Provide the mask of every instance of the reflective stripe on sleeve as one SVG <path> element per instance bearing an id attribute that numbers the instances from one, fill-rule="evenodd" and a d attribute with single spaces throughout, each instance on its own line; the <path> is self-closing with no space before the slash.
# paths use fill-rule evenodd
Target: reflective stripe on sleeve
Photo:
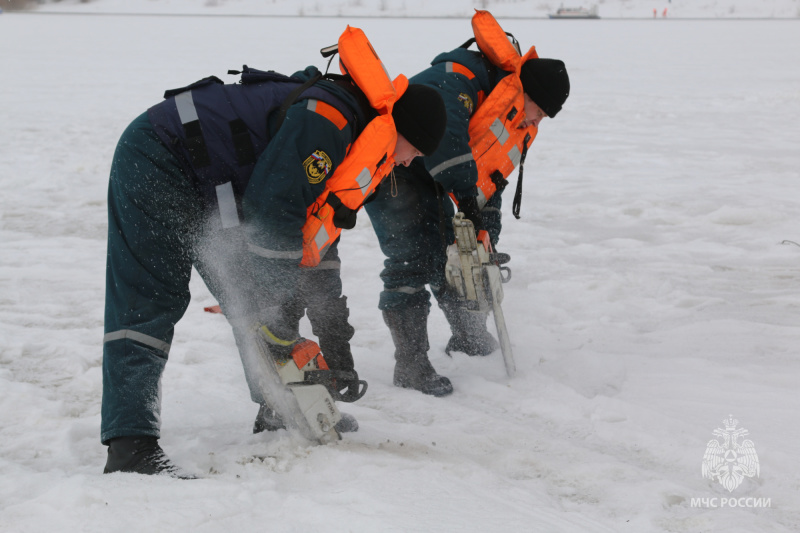
<path id="1" fill-rule="evenodd" d="M 435 167 L 429 172 L 432 177 L 451 167 L 456 165 L 474 160 L 473 154 L 470 151 L 470 153 L 455 157 L 441 163 Z"/>
<path id="2" fill-rule="evenodd" d="M 447 73 L 454 73 L 461 74 L 467 76 L 471 80 L 476 76 L 471 71 L 464 66 L 460 64 L 452 62 L 445 62 L 445 69 Z"/>
<path id="3" fill-rule="evenodd" d="M 248 248 L 250 252 L 261 257 L 272 259 L 301 259 L 303 256 L 303 249 L 287 251 L 270 250 L 248 243 Z"/>
<path id="4" fill-rule="evenodd" d="M 341 261 L 321 261 L 319 264 L 313 267 L 309 267 L 310 270 L 341 270 Z"/>
<path id="5" fill-rule="evenodd" d="M 117 331 L 108 333 L 104 336 L 103 341 L 104 344 L 116 340 L 129 339 L 161 351 L 168 355 L 170 348 L 170 344 L 148 335 L 131 330 L 119 330 Z"/>
<path id="6" fill-rule="evenodd" d="M 346 119 L 342 113 L 339 110 L 327 103 L 316 99 L 308 99 L 307 109 L 316 113 L 324 117 L 330 121 L 341 131 L 348 124 Z"/>
<path id="7" fill-rule="evenodd" d="M 342 270 L 342 264 L 338 261 L 320 261 L 320 262 L 317 266 L 313 267 L 320 270 Z"/>

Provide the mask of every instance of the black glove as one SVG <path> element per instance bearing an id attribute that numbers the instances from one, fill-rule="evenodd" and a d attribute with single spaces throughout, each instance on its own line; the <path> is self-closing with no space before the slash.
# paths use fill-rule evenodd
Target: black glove
<path id="1" fill-rule="evenodd" d="M 465 217 L 473 223 L 476 234 L 484 229 L 483 220 L 480 210 L 478 206 L 476 197 L 466 197 L 458 201 L 458 210 L 463 213 Z"/>
<path id="2" fill-rule="evenodd" d="M 355 226 L 357 218 L 357 211 L 351 209 L 342 203 L 340 199 L 332 192 L 328 194 L 326 201 L 334 210 L 333 224 L 338 228 L 345 229 L 351 229 Z"/>

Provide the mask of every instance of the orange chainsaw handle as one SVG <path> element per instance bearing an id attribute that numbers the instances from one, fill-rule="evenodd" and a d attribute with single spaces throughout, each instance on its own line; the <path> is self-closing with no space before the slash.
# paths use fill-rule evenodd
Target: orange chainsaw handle
<path id="1" fill-rule="evenodd" d="M 298 369 L 303 369 L 309 362 L 315 358 L 317 358 L 317 364 L 320 370 L 328 370 L 329 368 L 326 362 L 322 356 L 320 347 L 316 342 L 306 339 L 304 339 L 297 343 L 292 350 L 291 355 Z"/>
<path id="2" fill-rule="evenodd" d="M 479 230 L 477 237 L 478 242 L 482 243 L 485 249 L 488 253 L 492 253 L 493 251 L 488 231 L 484 230 Z"/>

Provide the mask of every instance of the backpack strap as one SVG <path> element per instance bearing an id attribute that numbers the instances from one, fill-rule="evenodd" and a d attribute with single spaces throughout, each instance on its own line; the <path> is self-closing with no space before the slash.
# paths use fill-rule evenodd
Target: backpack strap
<path id="1" fill-rule="evenodd" d="M 317 74 L 292 90 L 286 98 L 285 98 L 277 112 L 275 124 L 275 131 L 279 130 L 285 118 L 289 108 L 297 101 L 301 94 L 322 78 L 322 74 Z"/>

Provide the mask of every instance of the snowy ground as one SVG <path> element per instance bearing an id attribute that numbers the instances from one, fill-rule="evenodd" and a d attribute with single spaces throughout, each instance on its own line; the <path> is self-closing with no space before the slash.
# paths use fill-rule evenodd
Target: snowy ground
<path id="1" fill-rule="evenodd" d="M 176 462 L 204 478 L 193 482 L 131 475 L 101 475 L 106 450 L 99 442 L 107 174 L 116 139 L 130 120 L 159 99 L 163 90 L 246 64 L 288 72 L 309 64 L 323 65 L 316 50 L 335 41 L 345 20 L 19 15 L 0 15 L 0 71 L 3 77 L 0 125 L 0 531 L 398 531 L 671 532 L 728 531 L 791 532 L 800 530 L 798 376 L 800 372 L 800 247 L 781 241 L 799 241 L 800 35 L 795 21 L 602 21 L 596 22 L 502 21 L 525 44 L 536 44 L 541 56 L 562 57 L 570 69 L 573 93 L 559 118 L 545 122 L 528 158 L 522 220 L 508 216 L 500 248 L 512 254 L 513 277 L 504 306 L 517 357 L 518 377 L 507 379 L 499 353 L 480 360 L 442 353 L 448 336 L 441 312 L 431 314 L 431 360 L 455 384 L 455 394 L 440 400 L 391 386 L 392 343 L 376 309 L 381 258 L 366 216 L 343 238 L 344 280 L 356 328 L 354 350 L 358 370 L 371 385 L 366 398 L 343 409 L 359 418 L 362 430 L 331 446 L 312 446 L 287 433 L 251 435 L 255 406 L 250 402 L 231 335 L 222 317 L 202 312 L 213 301 L 197 279 L 191 307 L 179 325 L 164 378 L 163 445 Z M 392 74 L 418 72 L 437 51 L 453 48 L 470 36 L 467 20 L 358 20 Z M 732 413 L 749 432 L 760 458 L 760 478 L 747 478 L 732 494 L 701 475 L 701 461 L 713 431 Z M 693 508 L 693 497 L 716 503 L 729 497 L 769 500 L 770 508 Z"/>

